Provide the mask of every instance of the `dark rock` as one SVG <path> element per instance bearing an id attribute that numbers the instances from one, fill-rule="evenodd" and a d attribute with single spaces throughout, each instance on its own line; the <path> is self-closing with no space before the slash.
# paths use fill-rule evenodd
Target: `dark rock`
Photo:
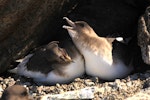
<path id="1" fill-rule="evenodd" d="M 143 89 L 148 88 L 150 87 L 150 78 L 146 80 L 143 86 Z"/>
<path id="2" fill-rule="evenodd" d="M 34 0 L 1 0 L 0 3 L 0 53 L 0 73 L 1 73 L 5 71 L 9 68 L 11 63 L 17 59 L 26 55 L 29 51 L 35 47 L 36 47 L 49 40 L 56 31 L 57 28 L 60 23 L 60 17 L 72 7 L 75 3 L 75 1 L 61 0 L 62 1 L 56 0 L 38 0 L 40 1 Z"/>
<path id="3" fill-rule="evenodd" d="M 138 45 L 140 46 L 143 60 L 146 64 L 150 64 L 150 32 L 149 34 L 150 30 L 150 7 L 148 7 L 145 12 L 143 16 L 140 17 L 138 27 Z"/>

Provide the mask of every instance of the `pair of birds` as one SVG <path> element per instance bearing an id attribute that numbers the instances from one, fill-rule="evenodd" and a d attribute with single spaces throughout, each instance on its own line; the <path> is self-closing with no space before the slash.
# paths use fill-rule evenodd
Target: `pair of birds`
<path id="1" fill-rule="evenodd" d="M 69 19 L 65 16 L 64 18 L 70 26 L 68 26 L 64 25 L 63 28 L 67 30 L 73 42 L 73 44 L 70 42 L 65 42 L 63 48 L 59 47 L 57 41 L 50 42 L 49 44 L 42 47 L 37 50 L 34 54 L 30 54 L 25 57 L 23 61 L 19 64 L 15 70 L 15 73 L 29 77 L 33 78 L 35 81 L 44 83 L 48 84 L 65 83 L 72 81 L 74 78 L 82 76 L 85 73 L 92 76 L 96 76 L 102 79 L 107 80 L 113 80 L 117 78 L 121 78 L 124 77 L 130 73 L 133 69 L 131 62 L 132 62 L 131 58 L 129 54 L 128 46 L 120 41 L 116 41 L 119 39 L 117 38 L 109 38 L 99 37 L 94 31 L 86 22 L 82 21 L 78 21 L 74 22 Z"/>

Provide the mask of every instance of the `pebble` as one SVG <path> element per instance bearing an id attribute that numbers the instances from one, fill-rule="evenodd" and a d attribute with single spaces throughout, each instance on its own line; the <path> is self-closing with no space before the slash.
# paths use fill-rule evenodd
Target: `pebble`
<path id="1" fill-rule="evenodd" d="M 131 87 L 132 86 L 132 82 L 131 81 L 126 83 L 128 87 Z"/>
<path id="2" fill-rule="evenodd" d="M 58 84 L 57 82 L 56 87 L 58 87 L 59 89 L 60 85 L 59 82 Z"/>
<path id="3" fill-rule="evenodd" d="M 90 80 L 85 80 L 85 85 L 89 86 L 93 86 L 95 83 Z"/>

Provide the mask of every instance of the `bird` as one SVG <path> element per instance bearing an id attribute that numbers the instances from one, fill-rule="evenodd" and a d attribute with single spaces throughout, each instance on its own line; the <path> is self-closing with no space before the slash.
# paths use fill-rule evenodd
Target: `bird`
<path id="1" fill-rule="evenodd" d="M 33 100 L 28 94 L 28 92 L 26 88 L 20 85 L 14 85 L 12 86 L 11 86 L 5 89 L 0 100 Z"/>
<path id="2" fill-rule="evenodd" d="M 80 77 L 85 73 L 84 66 L 84 59 L 83 57 L 76 48 L 71 41 L 63 41 L 63 43 L 61 43 L 63 47 L 62 49 L 58 44 L 60 43 L 57 41 L 51 41 L 51 42 L 36 49 L 34 53 L 30 54 L 29 54 L 25 57 L 24 58 L 22 62 L 20 62 L 16 68 L 9 71 L 11 72 L 31 78 L 33 78 L 36 83 L 40 84 L 53 85 L 57 83 L 63 84 L 64 83 L 68 83 L 72 81 L 76 78 Z"/>
<path id="3" fill-rule="evenodd" d="M 98 36 L 91 26 L 86 22 L 84 21 L 77 21 L 73 22 L 73 21 L 66 17 L 63 17 L 69 25 L 63 25 L 62 28 L 66 29 L 72 40 L 75 45 L 80 52 L 84 57 L 85 61 L 85 71 L 87 75 L 99 77 L 101 79 L 110 81 L 118 78 L 122 78 L 126 76 L 131 73 L 133 69 L 132 60 L 133 58 L 128 54 L 131 54 L 130 49 L 127 44 L 119 41 L 117 40 L 123 40 L 119 37 L 117 38 L 106 37 L 102 37 Z"/>

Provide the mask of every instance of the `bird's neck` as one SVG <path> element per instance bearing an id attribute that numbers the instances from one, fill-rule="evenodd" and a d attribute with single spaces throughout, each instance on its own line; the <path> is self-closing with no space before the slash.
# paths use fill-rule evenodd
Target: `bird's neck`
<path id="1" fill-rule="evenodd" d="M 82 54 L 84 55 L 84 51 L 87 50 L 94 53 L 96 55 L 102 56 L 104 59 L 109 61 L 111 65 L 113 61 L 112 52 L 112 46 L 105 38 L 94 35 L 93 36 L 84 34 L 85 35 L 79 36 L 76 38 L 72 38 L 72 39 L 74 43 Z"/>

